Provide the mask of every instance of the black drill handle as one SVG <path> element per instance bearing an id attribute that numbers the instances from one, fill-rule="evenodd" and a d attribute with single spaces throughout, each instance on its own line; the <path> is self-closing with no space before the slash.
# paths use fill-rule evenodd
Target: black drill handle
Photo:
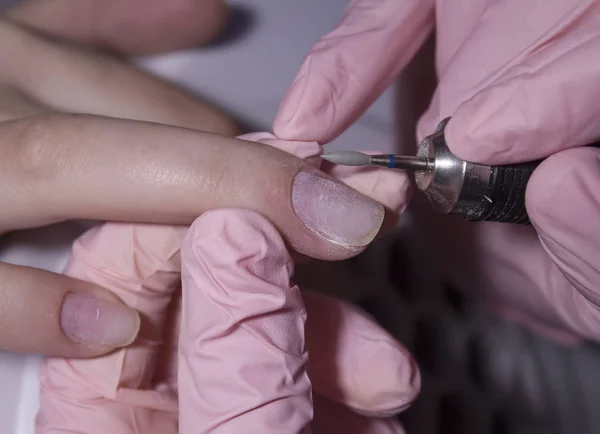
<path id="1" fill-rule="evenodd" d="M 531 225 L 525 204 L 525 196 L 528 182 L 533 172 L 543 160 L 532 161 L 534 162 L 496 166 L 491 166 L 491 176 L 488 191 L 486 195 L 489 200 L 481 201 L 484 207 L 484 211 L 469 219 L 473 221 L 490 221 L 519 224 L 524 225 Z M 600 147 L 600 141 L 587 146 Z"/>

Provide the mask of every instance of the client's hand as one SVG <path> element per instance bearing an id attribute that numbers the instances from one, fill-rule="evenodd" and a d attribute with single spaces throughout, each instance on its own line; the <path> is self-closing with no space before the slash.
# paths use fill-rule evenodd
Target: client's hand
<path id="1" fill-rule="evenodd" d="M 92 43 L 124 53 L 136 53 L 188 46 L 210 38 L 190 31 L 189 16 L 207 14 L 198 24 L 223 21 L 223 10 L 217 2 L 201 1 L 185 14 L 182 0 L 167 2 L 105 1 L 37 0 L 13 10 L 0 23 L 0 222 L 0 232 L 34 227 L 73 218 L 172 224 L 189 224 L 206 210 L 224 207 L 240 207 L 254 210 L 265 216 L 297 252 L 313 257 L 333 260 L 347 258 L 361 252 L 381 229 L 385 208 L 316 168 L 320 147 L 315 143 L 278 143 L 301 157 L 316 156 L 310 163 L 271 146 L 232 138 L 239 132 L 229 118 L 195 97 L 125 63 L 92 50 L 86 52 L 80 44 Z M 138 331 L 139 315 L 101 286 L 34 269 L 0 263 L 0 349 L 72 357 L 97 356 L 131 343 Z M 390 210 L 391 220 L 405 205 L 407 190 L 404 175 L 381 175 L 368 171 L 343 180 L 366 195 L 377 190 L 375 198 Z M 50 41 L 27 28 L 32 26 L 43 34 L 53 31 L 63 39 Z M 400 176 L 400 180 L 389 180 L 388 176 Z M 127 25 L 135 19 L 140 25 Z"/>
<path id="2" fill-rule="evenodd" d="M 253 211 L 230 209 L 209 211 L 195 221 L 190 229 L 164 226 L 109 223 L 88 232 L 77 241 L 66 274 L 112 289 L 117 296 L 141 312 L 142 324 L 138 340 L 131 346 L 103 357 L 85 360 L 50 358 L 44 361 L 41 378 L 41 408 L 37 421 L 37 434 L 71 432 L 126 434 L 272 433 L 276 434 L 309 432 L 309 424 L 314 433 L 381 434 L 403 433 L 399 423 L 389 417 L 407 407 L 420 389 L 419 371 L 407 351 L 363 313 L 345 302 L 309 292 L 301 293 L 290 281 L 294 266 L 282 238 L 268 221 Z M 87 300 L 82 296 L 78 302 L 86 306 Z"/>
<path id="3" fill-rule="evenodd" d="M 211 41 L 218 36 L 226 23 L 229 15 L 226 0 L 34 0 L 24 0 L 7 12 L 9 17 L 49 35 L 55 35 L 125 55 L 146 55 L 199 46 Z"/>

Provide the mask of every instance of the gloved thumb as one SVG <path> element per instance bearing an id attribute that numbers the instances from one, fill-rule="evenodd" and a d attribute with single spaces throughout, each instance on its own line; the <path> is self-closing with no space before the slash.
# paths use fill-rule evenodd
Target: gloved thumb
<path id="1" fill-rule="evenodd" d="M 542 20 L 544 32 L 534 39 L 531 45 L 523 48 L 518 58 L 512 59 L 503 72 L 470 99 L 466 101 L 453 113 L 443 114 L 452 117 L 446 128 L 446 138 L 453 153 L 467 161 L 486 164 L 500 164 L 517 163 L 541 159 L 568 148 L 586 145 L 596 141 L 600 136 L 598 113 L 600 63 L 598 56 L 598 29 L 600 25 L 600 8 L 591 2 L 566 3 L 564 13 L 551 13 L 552 19 L 546 23 Z"/>
<path id="2" fill-rule="evenodd" d="M 430 0 L 352 0 L 340 24 L 331 32 L 319 40 L 310 51 L 282 102 L 274 124 L 274 132 L 277 137 L 288 140 L 317 141 L 324 144 L 336 138 L 368 108 L 392 82 L 417 51 L 432 30 L 434 19 L 433 10 L 434 2 Z"/>
<path id="3" fill-rule="evenodd" d="M 253 211 L 228 209 L 205 212 L 192 226 L 181 249 L 183 299 L 179 351 L 179 371 L 178 375 L 180 411 L 179 430 L 180 434 L 257 432 L 264 433 L 300 433 L 309 425 L 313 415 L 310 382 L 306 373 L 307 357 L 304 332 L 306 315 L 299 289 L 290 285 L 293 263 L 278 232 L 266 219 Z"/>
<path id="4" fill-rule="evenodd" d="M 590 148 L 577 148 L 564 151 L 549 157 L 537 168 L 529 182 L 526 198 L 527 209 L 541 241 L 549 256 L 545 261 L 531 261 L 540 266 L 539 273 L 545 275 L 544 282 L 540 289 L 546 293 L 544 298 L 555 308 L 561 322 L 580 335 L 596 340 L 600 339 L 600 291 L 597 286 L 600 281 L 600 233 L 598 226 L 600 211 L 600 149 Z"/>

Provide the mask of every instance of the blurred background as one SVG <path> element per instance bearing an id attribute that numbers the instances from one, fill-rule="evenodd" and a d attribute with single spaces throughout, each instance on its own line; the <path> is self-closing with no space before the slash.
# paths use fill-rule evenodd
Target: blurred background
<path id="1" fill-rule="evenodd" d="M 600 351 L 594 344 L 572 349 L 562 348 L 499 319 L 440 278 L 409 212 L 404 215 L 395 233 L 376 243 L 365 253 L 350 261 L 331 263 L 315 262 L 297 269 L 297 281 L 301 286 L 342 296 L 362 306 L 412 351 L 421 366 L 424 391 L 413 407 L 400 417 L 409 434 L 583 434 L 600 432 L 600 417 L 592 409 L 600 397 Z M 347 4 L 347 0 L 241 0 L 229 2 L 233 7 L 232 22 L 226 35 L 210 47 L 137 60 L 141 66 L 178 83 L 223 108 L 237 118 L 250 131 L 270 130 L 278 105 L 306 53 L 316 40 L 335 26 Z M 433 44 L 431 40 L 401 77 L 397 85 L 387 91 L 360 120 L 329 147 L 335 149 L 410 150 L 414 145 L 414 125 L 419 114 L 426 109 L 431 86 L 412 85 L 416 82 L 433 84 L 435 78 L 432 67 Z M 37 402 L 37 358 L 0 353 L 0 433 L 32 434 Z M 60 271 L 69 255 L 70 242 L 85 229 L 74 222 L 8 236 L 0 242 L 0 260 Z M 16 0 L 0 0 L 1 8 L 14 4 Z"/>

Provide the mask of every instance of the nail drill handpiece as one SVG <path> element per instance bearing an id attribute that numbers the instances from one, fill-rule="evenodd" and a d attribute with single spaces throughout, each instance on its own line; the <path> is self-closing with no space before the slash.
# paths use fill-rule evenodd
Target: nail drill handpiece
<path id="1" fill-rule="evenodd" d="M 471 221 L 491 221 L 531 225 L 525 205 L 525 192 L 530 176 L 542 160 L 524 163 L 498 166 L 488 166 L 463 161 L 451 153 L 445 141 L 444 132 L 449 118 L 441 122 L 435 132 L 420 142 L 416 157 L 389 154 L 381 155 L 371 155 L 350 151 L 335 152 L 324 154 L 322 158 L 336 164 L 354 166 L 365 166 L 369 165 L 414 171 L 417 186 L 427 197 L 433 209 L 443 214 L 456 215 Z"/>

